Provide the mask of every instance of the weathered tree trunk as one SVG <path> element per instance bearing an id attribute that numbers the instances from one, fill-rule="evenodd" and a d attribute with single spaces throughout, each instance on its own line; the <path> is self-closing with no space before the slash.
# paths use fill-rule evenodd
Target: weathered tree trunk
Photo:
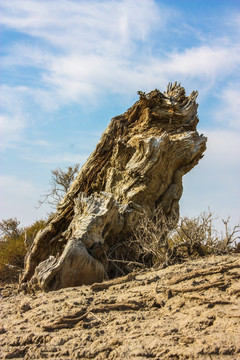
<path id="1" fill-rule="evenodd" d="M 206 137 L 199 135 L 196 129 L 198 121 L 197 113 L 196 92 L 187 97 L 184 88 L 176 83 L 168 85 L 167 92 L 162 93 L 157 89 L 148 94 L 140 93 L 140 99 L 122 115 L 113 118 L 101 138 L 96 148 L 80 171 L 66 196 L 59 205 L 56 214 L 50 219 L 46 228 L 38 233 L 26 258 L 24 271 L 21 281 L 21 287 L 29 289 L 39 288 L 46 291 L 96 282 L 100 282 L 111 273 L 111 266 L 109 269 L 107 255 L 123 241 L 127 242 L 139 218 L 141 210 L 152 211 L 156 206 L 160 206 L 166 216 L 172 219 L 177 223 L 179 212 L 179 200 L 182 194 L 182 176 L 192 169 L 198 162 L 206 148 Z M 124 253 L 124 248 L 120 247 L 123 260 L 128 254 Z"/>

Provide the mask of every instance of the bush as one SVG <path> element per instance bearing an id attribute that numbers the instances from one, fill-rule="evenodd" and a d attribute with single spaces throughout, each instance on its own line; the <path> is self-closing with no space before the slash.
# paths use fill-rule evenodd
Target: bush
<path id="1" fill-rule="evenodd" d="M 163 213 L 161 209 L 157 209 L 149 216 L 145 213 L 141 217 L 132 238 L 131 246 L 134 247 L 140 261 L 147 266 L 157 266 L 164 263 L 168 264 L 172 264 L 186 260 L 188 258 L 198 257 L 215 254 L 224 254 L 235 251 L 239 252 L 239 244 L 236 239 L 239 239 L 240 228 L 239 224 L 231 230 L 228 225 L 229 219 L 223 221 L 225 228 L 225 234 L 220 234 L 214 228 L 213 223 L 215 219 L 210 211 L 206 212 L 195 218 L 181 218 L 177 226 L 174 226 L 174 219 L 168 219 Z"/>
<path id="2" fill-rule="evenodd" d="M 24 263 L 24 259 L 26 252 L 24 241 L 24 236 L 20 236 L 17 238 L 10 238 L 0 243 L 0 279 L 1 283 L 18 281 L 19 273 L 23 267 Z"/>
<path id="3" fill-rule="evenodd" d="M 168 235 L 176 226 L 176 222 L 174 218 L 166 218 L 161 209 L 157 209 L 151 214 L 145 212 L 141 215 L 134 232 L 127 240 L 124 239 L 119 241 L 110 248 L 107 254 L 110 264 L 108 273 L 111 278 L 131 272 L 135 268 L 141 268 L 157 266 L 166 262 L 171 252 L 170 243 Z"/>
<path id="4" fill-rule="evenodd" d="M 24 264 L 24 259 L 28 248 L 31 244 L 38 231 L 44 227 L 46 223 L 44 220 L 36 221 L 33 225 L 23 228 L 19 228 L 19 221 L 16 219 L 7 219 L 0 222 L 1 239 L 0 244 L 0 283 L 10 283 L 18 281 L 19 274 L 23 268 Z"/>
<path id="5" fill-rule="evenodd" d="M 174 249 L 182 249 L 181 254 L 182 257 L 196 257 L 217 254 L 224 254 L 235 251 L 237 246 L 238 233 L 240 232 L 240 226 L 238 225 L 231 230 L 228 225 L 230 218 L 222 221 L 225 227 L 225 234 L 220 233 L 214 228 L 213 224 L 214 220 L 213 215 L 210 211 L 200 214 L 198 217 L 190 219 L 186 217 L 180 219 L 180 221 L 174 233 L 171 237 L 172 247 Z"/>

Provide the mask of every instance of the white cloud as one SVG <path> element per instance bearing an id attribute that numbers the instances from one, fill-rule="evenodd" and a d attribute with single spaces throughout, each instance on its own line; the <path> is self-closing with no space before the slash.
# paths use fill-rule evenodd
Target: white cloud
<path id="1" fill-rule="evenodd" d="M 55 110 L 59 106 L 74 101 L 79 101 L 84 104 L 86 100 L 94 101 L 99 95 L 110 91 L 124 93 L 128 87 L 129 77 L 131 80 L 130 89 L 136 78 L 136 72 L 132 75 L 132 62 L 139 63 L 134 59 L 138 52 L 137 47 L 139 42 L 143 43 L 150 40 L 151 31 L 155 28 L 161 29 L 167 21 L 169 15 L 164 9 L 160 12 L 159 8 L 153 0 L 131 1 L 126 0 L 104 1 L 86 1 L 76 2 L 72 0 L 50 1 L 22 0 L 23 1 L 10 0 L 2 4 L 1 23 L 7 27 L 32 36 L 28 40 L 12 45 L 7 55 L 3 58 L 2 63 L 5 67 L 13 66 L 34 67 L 37 72 L 35 84 L 28 85 L 37 102 L 47 110 Z"/>
<path id="2" fill-rule="evenodd" d="M 140 2 L 137 0 L 110 0 L 101 2 L 97 1 L 84 1 L 78 2 L 71 0 L 50 1 L 42 0 L 41 2 L 36 0 L 10 0 L 1 4 L 2 10 L 1 21 L 3 25 L 16 29 L 35 37 L 41 38 L 59 48 L 69 51 L 69 49 L 76 50 L 76 45 L 83 51 L 89 52 L 94 46 L 96 53 L 105 51 L 108 54 L 113 52 L 118 53 L 123 50 L 128 50 L 128 45 L 134 40 L 140 40 L 144 41 L 148 36 L 153 26 L 159 25 L 159 21 L 165 24 L 166 18 L 166 11 L 163 16 L 160 16 L 159 8 L 153 0 L 143 0 Z"/>
<path id="3" fill-rule="evenodd" d="M 234 83 L 225 87 L 218 95 L 218 99 L 219 98 L 221 102 L 219 108 L 215 110 L 214 115 L 215 120 L 220 124 L 218 125 L 226 126 L 230 126 L 230 127 L 239 131 L 240 129 L 240 88 L 238 83 Z"/>
<path id="4" fill-rule="evenodd" d="M 0 134 L 1 132 L 0 139 L 1 137 L 0 146 L 0 150 L 3 151 L 8 147 L 19 141 L 21 137 L 22 132 L 24 128 L 24 122 L 22 116 L 12 115 L 14 116 L 2 115 L 0 113 Z"/>
<path id="5" fill-rule="evenodd" d="M 239 70 L 240 58 L 240 48 L 236 43 L 232 43 L 227 34 L 225 40 L 213 39 L 210 44 L 191 47 L 181 51 L 173 51 L 160 56 L 155 54 L 155 50 L 152 46 L 152 39 L 153 31 L 157 29 L 159 34 L 169 31 L 168 27 L 169 23 L 173 24 L 175 18 L 174 31 L 181 31 L 181 25 L 178 21 L 178 14 L 153 0 L 146 0 L 85 1 L 78 2 L 71 0 L 48 1 L 26 0 L 19 1 L 10 0 L 2 3 L 2 23 L 9 28 L 14 28 L 29 35 L 35 40 L 34 45 L 31 40 L 15 45 L 11 50 L 4 63 L 26 66 L 33 66 L 39 70 L 37 85 L 32 90 L 38 103 L 47 110 L 54 110 L 60 106 L 73 101 L 84 104 L 90 101 L 97 101 L 99 96 L 110 93 L 129 94 L 140 89 L 149 90 L 169 81 L 180 79 L 188 84 L 194 78 L 194 84 L 212 89 L 218 76 L 222 79 L 228 75 Z"/>
<path id="6" fill-rule="evenodd" d="M 160 82 L 165 84 L 170 80 L 180 79 L 189 84 L 191 78 L 195 78 L 199 87 L 209 90 L 213 88 L 218 77 L 224 78 L 235 71 L 238 72 L 240 65 L 240 48 L 230 47 L 224 48 L 205 46 L 189 49 L 181 53 L 170 53 L 167 58 L 161 59 L 152 57 L 148 58 L 143 55 L 137 63 L 132 57 L 127 60 L 122 57 L 109 57 L 104 54 L 99 55 L 92 53 L 87 55 L 79 54 L 71 54 L 56 57 L 49 67 L 44 79 L 45 84 L 52 89 L 55 89 L 55 100 L 64 103 L 71 101 L 89 102 L 89 99 L 96 99 L 100 96 L 108 93 L 129 94 L 135 92 L 139 89 L 150 90 L 153 88 L 158 87 Z"/>
<path id="7" fill-rule="evenodd" d="M 181 53 L 176 53 L 170 54 L 169 59 L 170 61 L 165 64 L 169 73 L 178 74 L 178 76 L 193 76 L 200 77 L 204 76 L 206 77 L 215 78 L 219 75 L 224 71 L 225 76 L 229 73 L 233 72 L 240 64 L 240 46 L 234 46 L 236 45 L 228 46 L 205 46 L 195 47 L 188 49 Z"/>
<path id="8" fill-rule="evenodd" d="M 26 126 L 26 118 L 23 114 L 23 101 L 24 93 L 28 90 L 24 87 L 10 87 L 4 85 L 0 87 L 0 97 L 1 101 L 0 108 L 2 110 L 0 114 L 0 135 L 1 139 L 0 146 L 0 150 L 4 150 L 8 147 L 11 146 L 20 140 L 23 132 Z"/>
<path id="9" fill-rule="evenodd" d="M 46 146 L 49 144 L 43 139 L 38 139 L 30 140 L 25 138 L 25 130 L 33 125 L 38 117 L 37 112 L 31 115 L 31 107 L 35 104 L 39 103 L 43 106 L 45 110 L 56 108 L 56 104 L 53 104 L 51 99 L 48 94 L 40 89 L 35 90 L 24 86 L 13 86 L 1 85 L 0 90 L 0 151 L 4 151 L 9 148 L 15 148 L 22 144 L 28 145 L 33 144 L 39 146 Z"/>

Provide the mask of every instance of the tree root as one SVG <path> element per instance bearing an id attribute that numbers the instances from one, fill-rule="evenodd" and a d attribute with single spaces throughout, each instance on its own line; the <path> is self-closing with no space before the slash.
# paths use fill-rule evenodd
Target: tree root
<path id="1" fill-rule="evenodd" d="M 226 300 L 212 300 L 202 296 L 192 295 L 191 296 L 187 295 L 183 295 L 186 300 L 194 300 L 199 301 L 199 305 L 202 305 L 207 304 L 212 306 L 217 305 L 227 305 L 234 304 L 230 301 Z"/>
<path id="2" fill-rule="evenodd" d="M 226 272 L 231 269 L 236 268 L 240 268 L 240 264 L 237 262 L 235 262 L 233 263 L 221 266 L 217 266 L 203 270 L 199 270 L 188 273 L 188 274 L 173 278 L 168 284 L 169 285 L 174 285 L 186 280 L 189 280 L 197 277 L 215 274 L 218 273 L 222 273 Z"/>
<path id="3" fill-rule="evenodd" d="M 223 281 L 217 281 L 210 284 L 201 285 L 197 286 L 189 287 L 181 289 L 177 289 L 171 288 L 163 287 L 160 289 L 159 290 L 157 285 L 156 289 L 156 293 L 162 292 L 166 292 L 167 293 L 170 291 L 172 295 L 174 295 L 180 293 L 190 292 L 206 290 L 210 288 L 217 287 L 221 289 L 225 289 L 229 284 L 229 282 Z"/>
<path id="4" fill-rule="evenodd" d="M 104 304 L 99 306 L 93 307 L 88 310 L 84 308 L 77 312 L 73 314 L 60 318 L 58 321 L 51 325 L 47 325 L 43 326 L 43 330 L 48 331 L 53 331 L 59 329 L 67 328 L 71 328 L 73 327 L 81 321 L 83 320 L 90 314 L 100 313 L 112 311 L 121 311 L 134 310 L 134 311 L 138 310 L 142 307 L 142 303 L 134 302 L 132 303 L 124 303 L 108 304 Z"/>
<path id="5" fill-rule="evenodd" d="M 102 290 L 107 289 L 112 286 L 121 284 L 132 280 L 135 279 L 136 275 L 137 275 L 136 272 L 132 272 L 123 277 L 113 279 L 113 280 L 106 281 L 101 283 L 96 283 L 92 285 L 91 285 L 90 289 L 94 291 L 98 291 Z"/>

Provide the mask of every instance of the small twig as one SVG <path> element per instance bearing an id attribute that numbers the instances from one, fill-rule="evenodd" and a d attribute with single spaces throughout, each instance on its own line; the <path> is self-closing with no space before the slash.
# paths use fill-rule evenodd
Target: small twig
<path id="1" fill-rule="evenodd" d="M 118 271 L 124 276 L 126 276 L 126 274 L 118 265 L 113 262 L 113 264 Z"/>
<path id="2" fill-rule="evenodd" d="M 145 268 L 144 264 L 140 263 L 141 262 L 131 261 L 125 260 L 111 259 L 113 260 L 109 259 L 108 260 L 109 262 L 113 262 L 116 263 L 114 262 L 124 263 L 128 265 L 134 265 L 138 266 L 142 268 Z"/>
<path id="3" fill-rule="evenodd" d="M 105 321 L 101 319 L 92 312 L 87 313 L 92 315 L 98 320 L 106 325 L 107 325 L 107 321 L 106 323 Z"/>

